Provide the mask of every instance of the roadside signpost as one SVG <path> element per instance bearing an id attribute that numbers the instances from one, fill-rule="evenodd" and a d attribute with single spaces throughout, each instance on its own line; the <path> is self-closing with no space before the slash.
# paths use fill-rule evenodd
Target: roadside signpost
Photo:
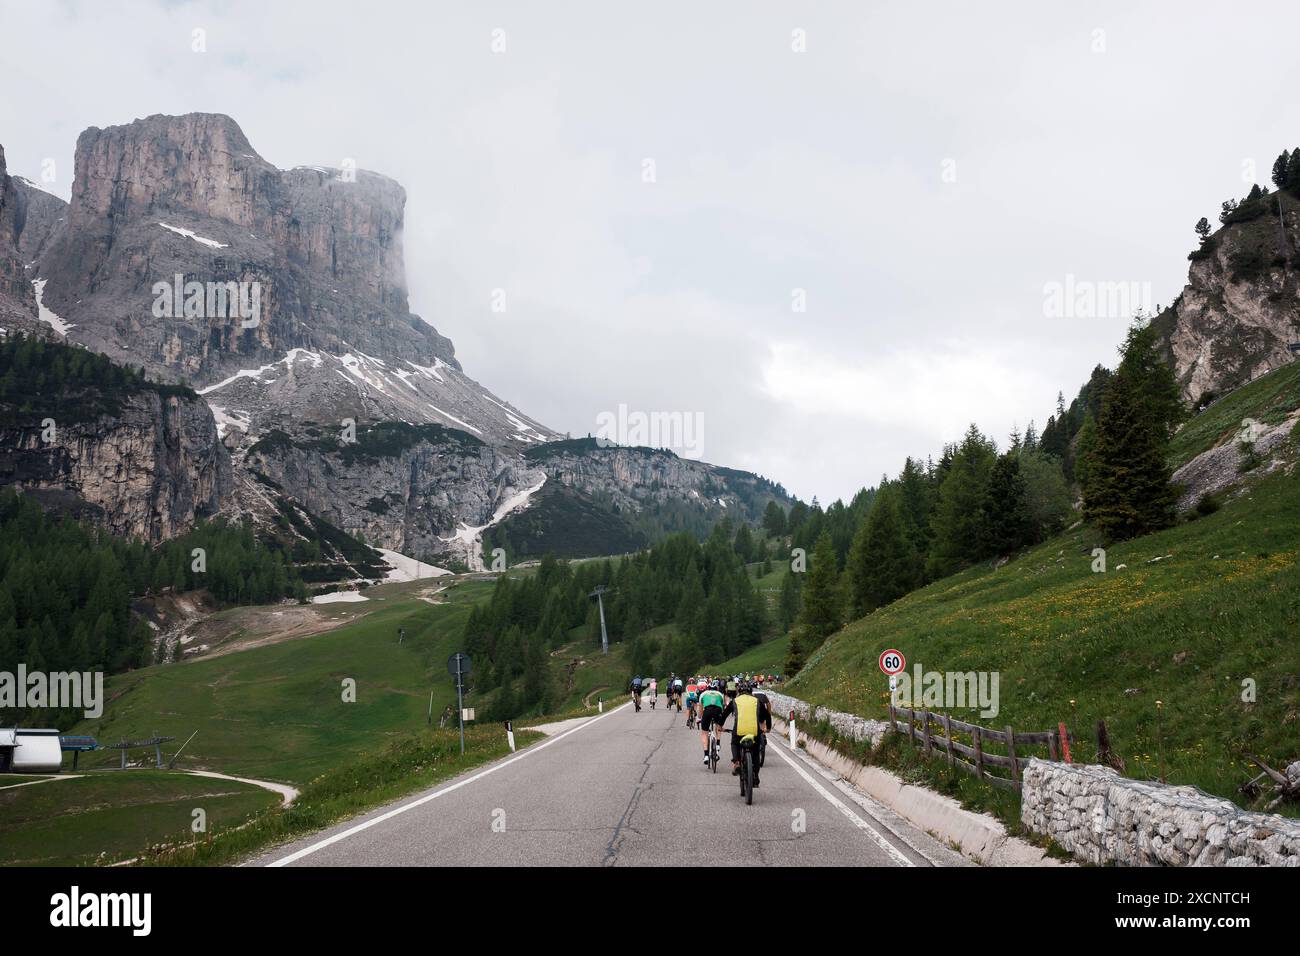
<path id="1" fill-rule="evenodd" d="M 457 689 L 458 709 L 460 716 L 460 745 L 462 756 L 464 753 L 464 723 L 466 716 L 466 711 L 463 706 L 463 697 L 464 677 L 471 673 L 472 663 L 471 658 L 466 654 L 457 652 L 449 658 L 447 664 L 448 670 L 455 680 Z"/>
<path id="2" fill-rule="evenodd" d="M 902 652 L 890 647 L 882 652 L 878 662 L 881 671 L 889 677 L 890 705 L 895 703 L 894 699 L 898 684 L 898 675 L 906 669 L 906 659 Z"/>

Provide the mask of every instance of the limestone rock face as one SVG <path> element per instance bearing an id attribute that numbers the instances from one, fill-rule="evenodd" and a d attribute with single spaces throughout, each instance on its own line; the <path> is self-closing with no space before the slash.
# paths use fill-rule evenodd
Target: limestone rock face
<path id="1" fill-rule="evenodd" d="M 1224 393 L 1294 359 L 1287 346 L 1300 340 L 1300 199 L 1288 191 L 1264 197 L 1257 216 L 1223 226 L 1194 256 L 1185 288 L 1173 305 L 1154 319 L 1188 403 Z"/>
<path id="2" fill-rule="evenodd" d="M 488 445 L 461 431 L 429 426 L 418 428 L 378 428 L 355 445 L 337 442 L 329 433 L 316 428 L 290 436 L 280 431 L 248 448 L 244 466 L 325 519 L 373 545 L 431 561 L 443 555 L 477 567 L 476 529 L 491 525 L 509 510 L 527 505 L 528 491 L 543 483 L 546 475 L 517 455 Z"/>
<path id="3" fill-rule="evenodd" d="M 641 447 L 602 446 L 592 439 L 556 443 L 543 447 L 534 447 L 524 454 L 543 469 L 551 481 L 587 495 L 607 498 L 621 510 L 633 512 L 672 500 L 686 500 L 709 512 L 718 520 L 730 514 L 733 520 L 758 520 L 769 499 L 785 500 L 769 483 L 751 473 L 720 467 L 679 456 L 668 451 Z"/>
<path id="4" fill-rule="evenodd" d="M 71 444 L 58 453 L 26 444 L 27 458 L 11 465 L 12 480 L 90 506 L 108 528 L 157 540 L 175 534 L 205 510 L 222 509 L 263 522 L 278 520 L 270 487 L 346 531 L 375 544 L 421 557 L 462 557 L 474 567 L 482 530 L 523 510 L 543 483 L 582 497 L 582 507 L 613 516 L 607 536 L 583 541 L 597 555 L 632 538 L 628 515 L 671 503 L 697 520 L 756 520 L 769 499 L 789 500 L 778 487 L 757 477 L 648 449 L 578 447 L 466 375 L 450 341 L 409 310 L 403 251 L 405 190 L 385 175 L 349 168 L 301 167 L 282 171 L 259 156 L 234 120 L 221 114 L 154 115 L 120 126 L 87 129 L 78 139 L 71 204 L 0 176 L 0 313 L 20 326 L 143 369 L 153 381 L 191 384 L 201 399 L 158 410 L 151 423 L 136 399 L 121 422 L 107 418 L 65 436 Z M 370 437 L 354 448 L 334 440 L 347 428 Z M 549 530 L 563 524 L 569 513 L 552 509 Z"/>
<path id="5" fill-rule="evenodd" d="M 79 328 L 78 339 L 112 357 L 204 385 L 239 369 L 279 359 L 292 348 L 405 356 L 429 366 L 436 358 L 456 366 L 452 344 L 408 311 L 402 248 L 405 190 L 389 178 L 369 172 L 299 168 L 282 172 L 258 156 L 234 120 L 216 113 L 152 117 L 122 126 L 84 131 L 77 141 L 73 195 L 66 226 L 40 257 L 40 275 L 48 280 L 50 307 Z M 172 282 L 178 273 L 187 281 L 260 283 L 259 324 L 247 328 L 238 315 L 156 316 L 154 283 Z"/>
<path id="6" fill-rule="evenodd" d="M 8 329 L 29 327 L 35 317 L 36 307 L 32 287 L 27 279 L 20 247 L 24 219 L 18 181 L 8 174 L 2 145 L 0 148 L 0 325 Z"/>
<path id="7" fill-rule="evenodd" d="M 201 517 L 215 514 L 228 506 L 232 487 L 231 457 L 218 439 L 210 411 L 199 399 L 166 395 L 145 388 L 125 398 L 119 411 L 82 421 L 65 422 L 54 416 L 53 435 L 36 419 L 14 421 L 7 412 L 0 433 L 0 485 L 19 487 L 46 505 L 86 516 L 115 534 L 156 543 L 186 532 Z"/>

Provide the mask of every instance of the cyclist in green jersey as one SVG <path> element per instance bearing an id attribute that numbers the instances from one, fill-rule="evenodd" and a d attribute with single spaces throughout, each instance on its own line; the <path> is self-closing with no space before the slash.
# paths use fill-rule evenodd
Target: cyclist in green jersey
<path id="1" fill-rule="evenodd" d="M 710 761 L 710 731 L 715 741 L 719 741 L 722 724 L 722 715 L 725 704 L 724 696 L 720 690 L 718 681 L 715 681 L 700 694 L 701 716 L 700 728 L 704 757 L 704 762 L 707 766 Z"/>

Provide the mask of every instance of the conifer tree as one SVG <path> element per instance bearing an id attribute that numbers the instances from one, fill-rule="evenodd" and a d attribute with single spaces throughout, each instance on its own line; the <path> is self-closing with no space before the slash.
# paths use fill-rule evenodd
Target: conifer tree
<path id="1" fill-rule="evenodd" d="M 986 521 L 983 506 L 987 494 L 989 477 L 995 458 L 995 448 L 973 423 L 952 458 L 951 466 L 939 490 L 938 500 L 932 518 L 933 543 L 927 561 L 927 572 L 931 578 L 943 577 L 986 555 L 987 542 Z"/>
<path id="2" fill-rule="evenodd" d="M 907 531 L 906 523 L 901 516 L 897 486 L 891 484 L 880 490 L 871 512 L 855 537 L 849 564 L 853 616 L 860 617 L 899 598 L 917 586 L 920 579 L 920 560 Z"/>
<path id="3" fill-rule="evenodd" d="M 990 474 L 987 494 L 983 505 L 989 554 L 996 556 L 1010 555 L 1035 541 L 1036 530 L 1029 507 L 1026 482 L 1021 472 L 1020 456 L 1010 449 L 996 460 Z"/>
<path id="4" fill-rule="evenodd" d="M 1109 384 L 1090 442 L 1084 491 L 1084 518 L 1111 540 L 1122 540 L 1169 526 L 1173 521 L 1176 496 L 1170 482 L 1170 470 L 1166 457 L 1169 437 L 1182 412 L 1172 371 L 1159 358 L 1150 326 L 1133 326 L 1126 341 L 1121 362 Z"/>
<path id="5" fill-rule="evenodd" d="M 809 561 L 809 566 L 803 590 L 803 602 L 799 620 L 808 642 L 807 651 L 814 650 L 841 625 L 839 578 L 832 541 L 829 533 L 824 532 L 818 537 Z"/>

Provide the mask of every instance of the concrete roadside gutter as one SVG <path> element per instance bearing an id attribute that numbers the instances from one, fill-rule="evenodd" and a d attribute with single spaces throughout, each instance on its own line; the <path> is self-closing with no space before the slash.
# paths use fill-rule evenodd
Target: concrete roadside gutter
<path id="1" fill-rule="evenodd" d="M 824 768 L 879 802 L 915 827 L 947 845 L 958 849 L 961 854 L 978 864 L 992 866 L 1060 866 L 1073 864 L 1049 857 L 1041 848 L 1009 834 L 1002 823 L 990 815 L 966 810 L 955 800 L 924 787 L 907 783 L 891 772 L 879 767 L 863 765 L 799 731 L 797 741 L 803 744 L 798 749 Z M 774 732 L 789 740 L 789 730 L 785 721 L 774 717 Z"/>

